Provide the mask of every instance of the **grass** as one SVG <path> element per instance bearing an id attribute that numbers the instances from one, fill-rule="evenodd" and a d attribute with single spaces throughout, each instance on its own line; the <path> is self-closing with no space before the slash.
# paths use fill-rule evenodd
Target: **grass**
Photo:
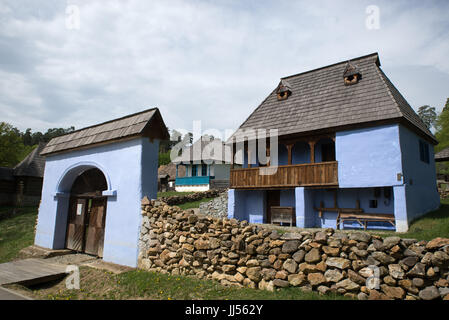
<path id="1" fill-rule="evenodd" d="M 34 230 L 37 214 L 37 207 L 23 207 L 19 213 L 11 217 L 0 220 L 0 263 L 10 261 L 17 256 L 18 252 L 22 249 L 33 244 L 34 236 Z M 3 206 L 0 210 L 1 211 L 7 210 Z"/>
<path id="2" fill-rule="evenodd" d="M 203 280 L 188 276 L 175 276 L 139 270 L 130 271 L 117 275 L 104 271 L 87 267 L 80 267 L 80 290 L 70 290 L 66 289 L 64 280 L 44 285 L 29 288 L 17 285 L 8 286 L 36 299 L 64 300 L 105 299 L 115 300 L 134 299 L 169 300 L 290 300 L 294 299 L 299 300 L 337 299 L 342 300 L 349 299 L 339 295 L 322 295 L 312 292 L 306 292 L 294 287 L 286 288 L 272 292 L 261 290 L 246 288 L 226 287 L 213 280 Z"/>
<path id="3" fill-rule="evenodd" d="M 442 237 L 449 238 L 449 198 L 441 199 L 441 206 L 440 208 L 425 215 L 416 219 L 410 224 L 408 232 L 404 233 L 386 232 L 377 232 L 373 231 L 370 233 L 378 234 L 382 236 L 390 236 L 394 235 L 398 236 L 402 238 L 410 238 L 420 240 L 429 240 L 433 239 L 437 237 Z"/>
<path id="4" fill-rule="evenodd" d="M 195 201 L 189 202 L 182 204 L 176 205 L 179 207 L 184 210 L 194 208 L 199 208 L 199 205 L 204 202 L 207 202 L 212 200 L 212 198 L 203 198 L 203 199 Z"/>
<path id="5" fill-rule="evenodd" d="M 158 198 L 164 197 L 177 196 L 183 196 L 195 193 L 196 192 L 183 192 L 171 191 L 167 191 L 165 192 L 158 192 L 157 195 Z"/>

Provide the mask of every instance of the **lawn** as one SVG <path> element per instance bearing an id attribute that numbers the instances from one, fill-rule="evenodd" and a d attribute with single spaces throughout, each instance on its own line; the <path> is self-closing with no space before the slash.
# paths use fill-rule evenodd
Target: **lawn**
<path id="1" fill-rule="evenodd" d="M 26 207 L 12 217 L 1 219 L 0 222 L 0 263 L 9 261 L 16 257 L 19 251 L 23 248 L 33 244 L 34 236 L 34 231 L 37 215 L 37 207 Z M 6 210 L 10 210 L 10 208 L 0 208 L 0 212 L 4 212 Z"/>
<path id="2" fill-rule="evenodd" d="M 80 267 L 80 290 L 67 290 L 63 280 L 44 285 L 31 287 L 12 285 L 8 287 L 36 299 L 64 300 L 105 299 L 115 300 L 132 299 L 173 300 L 285 300 L 298 299 L 303 300 L 332 299 L 347 300 L 348 298 L 338 295 L 322 295 L 312 292 L 306 292 L 294 287 L 286 288 L 273 292 L 247 288 L 226 287 L 213 280 L 203 280 L 188 276 L 175 276 L 139 270 L 131 271 L 116 275 L 109 272 L 87 267 Z"/>
<path id="3" fill-rule="evenodd" d="M 194 192 L 183 192 L 171 191 L 168 191 L 164 192 L 158 192 L 157 195 L 158 198 L 164 197 L 177 196 L 184 196 L 186 195 L 196 193 Z"/>

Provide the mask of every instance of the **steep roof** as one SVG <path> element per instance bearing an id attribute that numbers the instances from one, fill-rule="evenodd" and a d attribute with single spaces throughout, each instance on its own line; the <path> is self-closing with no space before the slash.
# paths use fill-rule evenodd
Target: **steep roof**
<path id="1" fill-rule="evenodd" d="M 284 100 L 277 100 L 276 89 L 267 97 L 245 121 L 232 137 L 240 138 L 244 137 L 243 130 L 250 129 L 278 129 L 278 135 L 309 134 L 321 131 L 356 126 L 362 127 L 382 122 L 400 122 L 406 124 L 432 142 L 436 144 L 436 139 L 380 68 L 380 61 L 377 53 L 368 55 L 341 62 L 317 69 L 282 78 L 281 80 L 287 80 L 291 89 L 291 96 Z M 352 71 L 360 72 L 362 76 L 358 83 L 351 85 L 344 85 L 343 74 L 348 71 L 348 65 Z"/>
<path id="2" fill-rule="evenodd" d="M 26 156 L 27 157 L 14 167 L 14 176 L 20 176 L 43 177 L 44 173 L 45 165 L 45 157 L 40 154 L 45 147 L 46 144 L 41 142 L 35 149 Z"/>
<path id="3" fill-rule="evenodd" d="M 49 142 L 41 153 L 42 155 L 46 155 L 58 152 L 81 148 L 90 147 L 100 144 L 109 143 L 128 138 L 139 136 L 144 136 L 152 138 L 157 138 L 165 140 L 169 138 L 169 134 L 160 114 L 158 108 L 153 108 L 144 111 L 113 120 L 74 131 L 65 135 L 54 138 Z"/>
<path id="4" fill-rule="evenodd" d="M 221 139 L 215 139 L 210 141 L 202 137 L 190 146 L 183 149 L 181 155 L 173 160 L 172 162 L 177 164 L 182 163 L 186 164 L 191 162 L 210 161 L 218 161 L 223 162 L 230 163 L 230 152 L 229 146 L 225 145 Z"/>

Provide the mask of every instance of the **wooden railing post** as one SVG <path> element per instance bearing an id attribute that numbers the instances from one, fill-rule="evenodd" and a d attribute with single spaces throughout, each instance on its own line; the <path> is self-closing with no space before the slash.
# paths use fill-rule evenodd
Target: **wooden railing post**
<path id="1" fill-rule="evenodd" d="M 288 165 L 292 165 L 292 152 L 293 144 L 287 144 L 286 147 L 287 147 L 288 155 Z"/>
<path id="2" fill-rule="evenodd" d="M 309 141 L 308 144 L 309 142 L 310 152 L 310 161 L 311 163 L 315 163 L 315 147 L 316 141 Z"/>

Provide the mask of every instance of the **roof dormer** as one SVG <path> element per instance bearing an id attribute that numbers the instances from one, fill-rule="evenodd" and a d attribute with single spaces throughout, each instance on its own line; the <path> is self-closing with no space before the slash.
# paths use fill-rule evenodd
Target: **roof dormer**
<path id="1" fill-rule="evenodd" d="M 362 77 L 362 75 L 358 68 L 349 62 L 348 62 L 345 69 L 343 76 L 345 85 L 352 85 L 358 83 L 358 81 L 360 81 Z"/>
<path id="2" fill-rule="evenodd" d="M 281 80 L 278 86 L 276 91 L 278 100 L 284 100 L 288 98 L 292 93 L 290 84 L 286 81 L 285 80 Z"/>

